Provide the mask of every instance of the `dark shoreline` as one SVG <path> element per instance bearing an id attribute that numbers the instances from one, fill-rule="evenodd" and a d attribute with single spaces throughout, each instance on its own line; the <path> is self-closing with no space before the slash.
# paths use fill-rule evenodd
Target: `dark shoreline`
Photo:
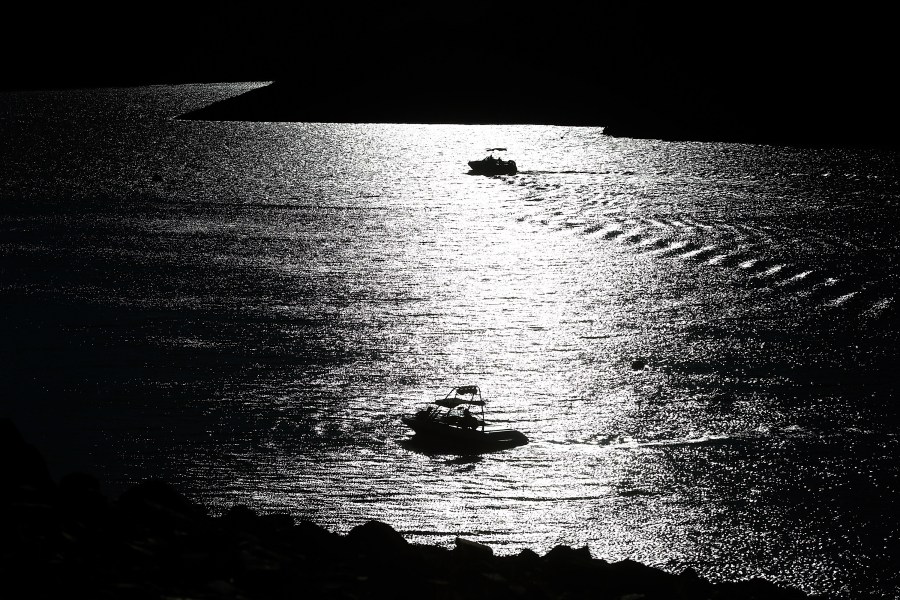
<path id="1" fill-rule="evenodd" d="M 892 111 L 875 110 L 878 100 L 868 107 L 839 107 L 812 97 L 795 98 L 792 103 L 776 106 L 759 92 L 712 90 L 700 82 L 645 88 L 631 86 L 628 92 L 611 93 L 598 97 L 583 89 L 571 96 L 535 101 L 523 90 L 500 102 L 492 98 L 474 101 L 451 91 L 438 96 L 441 100 L 433 101 L 422 92 L 406 94 L 385 92 L 366 102 L 358 102 L 352 90 L 339 88 L 319 93 L 304 81 L 288 79 L 273 81 L 263 86 L 180 115 L 181 120 L 280 122 L 447 124 L 482 125 L 534 125 L 588 127 L 602 127 L 605 135 L 614 137 L 679 141 L 739 143 L 807 147 L 853 147 L 897 149 L 900 145 L 900 126 Z"/>
<path id="2" fill-rule="evenodd" d="M 163 481 L 146 481 L 127 490 L 114 500 L 104 496 L 95 477 L 77 472 L 53 481 L 41 452 L 24 440 L 12 420 L 0 418 L 0 445 L 6 474 L 2 486 L 4 527 L 3 562 L 7 589 L 28 591 L 24 597 L 163 598 L 438 598 L 701 599 L 826 599 L 760 579 L 712 583 L 689 568 L 677 575 L 629 560 L 612 563 L 592 557 L 588 548 L 555 547 L 543 556 L 527 549 L 515 556 L 499 557 L 487 546 L 457 537 L 454 549 L 411 544 L 389 525 L 374 520 L 353 528 L 346 536 L 333 533 L 309 521 L 298 521 L 286 514 L 261 515 L 244 506 L 235 506 L 217 518 Z"/>

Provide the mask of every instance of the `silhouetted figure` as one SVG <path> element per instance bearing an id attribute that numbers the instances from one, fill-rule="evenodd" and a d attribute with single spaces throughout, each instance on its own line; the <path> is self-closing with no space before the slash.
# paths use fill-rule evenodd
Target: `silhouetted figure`
<path id="1" fill-rule="evenodd" d="M 468 408 L 465 408 L 463 414 L 463 426 L 472 429 L 476 429 L 478 425 L 478 421 L 470 412 Z"/>

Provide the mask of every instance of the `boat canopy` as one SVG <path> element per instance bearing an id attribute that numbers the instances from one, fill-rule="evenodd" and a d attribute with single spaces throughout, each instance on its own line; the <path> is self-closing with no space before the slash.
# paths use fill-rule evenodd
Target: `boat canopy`
<path id="1" fill-rule="evenodd" d="M 461 405 L 467 405 L 484 406 L 485 402 L 480 398 L 480 391 L 477 386 L 473 385 L 461 386 L 451 389 L 449 393 L 443 398 L 434 402 L 438 405 L 449 408 L 454 408 Z"/>
<path id="2" fill-rule="evenodd" d="M 445 398 L 435 401 L 436 404 L 449 408 L 454 408 L 461 405 L 467 405 L 484 406 L 485 402 L 482 400 L 459 398 L 452 398 Z"/>

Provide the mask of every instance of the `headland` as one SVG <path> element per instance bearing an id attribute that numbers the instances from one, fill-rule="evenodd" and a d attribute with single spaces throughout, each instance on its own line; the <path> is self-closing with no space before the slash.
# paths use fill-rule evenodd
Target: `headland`
<path id="1" fill-rule="evenodd" d="M 526 88 L 516 89 L 513 93 L 479 96 L 458 90 L 387 88 L 368 95 L 363 102 L 355 90 L 339 86 L 321 89 L 301 79 L 282 79 L 182 115 L 178 118 L 188 120 L 282 122 L 378 123 L 494 125 L 533 125 L 602 127 L 604 134 L 611 137 L 679 141 L 716 142 L 819 147 L 900 147 L 900 122 L 895 111 L 884 108 L 885 98 L 876 99 L 866 105 L 796 91 L 775 100 L 762 90 L 710 85 L 696 81 L 636 85 L 633 80 L 608 82 L 603 92 L 591 93 L 589 82 L 582 82 L 567 94 L 536 96 Z"/>

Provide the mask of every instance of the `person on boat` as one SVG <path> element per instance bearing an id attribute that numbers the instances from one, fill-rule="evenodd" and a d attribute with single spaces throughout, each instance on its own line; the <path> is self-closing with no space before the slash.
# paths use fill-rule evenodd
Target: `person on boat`
<path id="1" fill-rule="evenodd" d="M 465 408 L 463 412 L 463 427 L 471 429 L 476 429 L 478 425 L 478 419 L 472 415 L 468 408 Z"/>

